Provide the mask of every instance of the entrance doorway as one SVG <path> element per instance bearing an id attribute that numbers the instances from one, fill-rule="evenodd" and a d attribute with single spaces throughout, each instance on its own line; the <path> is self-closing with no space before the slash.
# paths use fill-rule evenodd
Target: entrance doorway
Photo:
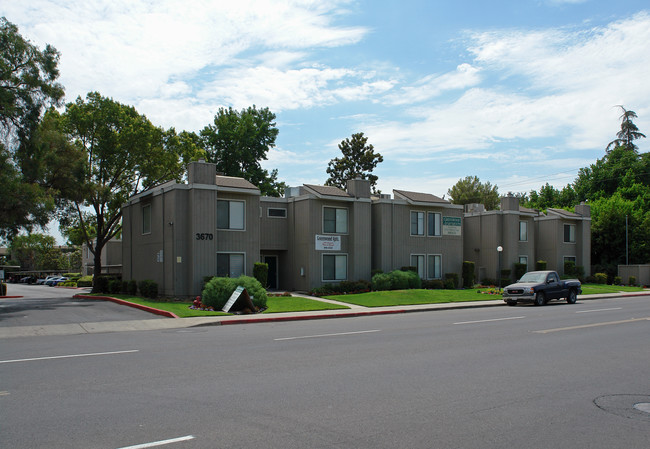
<path id="1" fill-rule="evenodd" d="M 273 290 L 278 288 L 278 257 L 273 255 L 274 256 L 264 256 L 264 261 L 268 266 L 268 288 Z"/>

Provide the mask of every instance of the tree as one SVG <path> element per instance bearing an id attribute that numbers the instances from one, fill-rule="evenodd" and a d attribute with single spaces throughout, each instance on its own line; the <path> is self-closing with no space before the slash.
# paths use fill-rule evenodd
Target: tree
<path id="1" fill-rule="evenodd" d="M 647 137 L 641 133 L 631 119 L 637 118 L 637 114 L 633 111 L 627 111 L 624 107 L 619 105 L 623 113 L 620 118 L 621 120 L 621 129 L 617 134 L 617 138 L 608 144 L 605 151 L 608 152 L 613 148 L 622 147 L 630 151 L 636 151 L 637 147 L 633 142 L 635 140 Z"/>
<path id="2" fill-rule="evenodd" d="M 450 201 L 454 204 L 462 204 L 479 203 L 484 205 L 487 210 L 495 210 L 499 205 L 500 200 L 497 185 L 492 186 L 489 181 L 484 184 L 480 182 L 479 178 L 475 176 L 468 176 L 463 179 L 460 179 L 452 188 L 448 189 L 447 193 L 450 197 Z"/>
<path id="3" fill-rule="evenodd" d="M 36 233 L 25 235 L 21 235 L 17 236 L 12 239 L 9 247 L 10 251 L 14 258 L 19 261 L 22 269 L 31 271 L 42 268 L 42 263 L 43 257 L 53 249 L 56 243 L 54 238 L 50 236 Z"/>
<path id="4" fill-rule="evenodd" d="M 357 133 L 342 141 L 338 146 L 343 155 L 341 158 L 334 158 L 328 164 L 326 171 L 329 176 L 324 185 L 334 186 L 344 189 L 348 180 L 359 178 L 369 180 L 373 193 L 380 193 L 376 188 L 378 177 L 370 173 L 384 160 L 382 155 L 374 152 L 374 148 L 372 144 L 367 144 L 368 138 L 362 133 Z"/>
<path id="5" fill-rule="evenodd" d="M 530 191 L 530 197 L 525 196 L 520 202 L 521 205 L 527 207 L 540 210 L 545 210 L 549 208 L 562 208 L 569 209 L 576 205 L 576 194 L 571 185 L 568 185 L 559 190 L 547 183 L 540 188 L 539 192 L 535 191 Z"/>
<path id="6" fill-rule="evenodd" d="M 48 45 L 42 51 L 21 36 L 17 27 L 2 17 L 0 21 L 0 132 L 3 141 L 0 145 L 0 229 L 0 237 L 11 237 L 16 235 L 21 228 L 31 230 L 34 225 L 43 226 L 47 223 L 54 208 L 51 191 L 37 179 L 25 177 L 22 170 L 30 165 L 23 162 L 29 159 L 26 154 L 30 151 L 29 143 L 38 127 L 42 112 L 46 106 L 58 105 L 64 94 L 63 87 L 57 83 L 59 54 L 54 47 Z"/>
<path id="7" fill-rule="evenodd" d="M 213 125 L 208 125 L 200 132 L 201 142 L 206 154 L 208 162 L 216 163 L 218 172 L 228 176 L 242 177 L 258 187 L 264 196 L 279 196 L 283 194 L 286 187 L 285 183 L 277 181 L 278 171 L 274 170 L 270 173 L 261 167 L 260 160 L 266 160 L 268 151 L 275 146 L 275 140 L 278 134 L 278 130 L 275 126 L 275 115 L 267 108 L 258 109 L 254 106 L 238 111 L 221 108 L 215 116 Z"/>
<path id="8" fill-rule="evenodd" d="M 179 178 L 182 172 L 181 156 L 176 133 L 155 127 L 145 116 L 139 114 L 133 107 L 124 105 L 94 92 L 88 94 L 85 101 L 80 96 L 75 102 L 67 104 L 65 112 L 61 117 L 61 125 L 66 137 L 83 153 L 83 170 L 77 171 L 74 188 L 62 190 L 59 199 L 65 207 L 59 217 L 64 228 L 71 226 L 76 220 L 86 243 L 93 254 L 96 273 L 101 274 L 101 254 L 105 244 L 121 230 L 121 206 L 131 196 L 161 182 Z M 93 289 L 98 290 L 98 275 L 94 281 Z"/>

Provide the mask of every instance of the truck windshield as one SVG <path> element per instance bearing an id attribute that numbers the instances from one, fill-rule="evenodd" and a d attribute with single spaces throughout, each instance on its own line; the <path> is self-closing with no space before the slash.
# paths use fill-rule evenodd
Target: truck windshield
<path id="1" fill-rule="evenodd" d="M 523 275 L 519 282 L 526 283 L 541 283 L 545 282 L 547 274 L 548 273 L 539 273 L 531 272 Z"/>

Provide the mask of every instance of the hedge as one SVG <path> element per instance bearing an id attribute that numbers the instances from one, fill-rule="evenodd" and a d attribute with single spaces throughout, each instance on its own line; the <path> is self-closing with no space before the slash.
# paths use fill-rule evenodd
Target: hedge
<path id="1" fill-rule="evenodd" d="M 215 310 L 221 310 L 237 287 L 242 286 L 246 289 L 254 305 L 259 308 L 266 307 L 267 298 L 266 291 L 258 280 L 253 277 L 243 275 L 236 278 L 218 277 L 214 277 L 206 284 L 202 293 L 202 303 L 207 307 L 214 307 Z"/>
<path id="2" fill-rule="evenodd" d="M 475 272 L 475 263 L 471 261 L 464 261 L 462 266 L 462 270 L 463 288 L 472 288 L 474 284 Z"/>

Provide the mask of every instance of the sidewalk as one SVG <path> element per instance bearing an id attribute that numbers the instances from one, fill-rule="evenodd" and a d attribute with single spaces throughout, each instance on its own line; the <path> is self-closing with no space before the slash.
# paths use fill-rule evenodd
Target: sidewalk
<path id="1" fill-rule="evenodd" d="M 332 310 L 245 315 L 215 316 L 144 320 L 94 322 L 55 325 L 0 327 L 0 338 L 10 338 L 34 336 L 92 334 L 97 333 L 152 330 L 180 329 L 204 326 L 211 326 L 309 320 L 342 318 L 409 313 L 441 311 L 455 309 L 480 308 L 506 306 L 502 299 L 480 301 L 434 304 L 426 304 L 395 306 L 371 308 L 341 303 L 336 301 L 319 298 L 312 298 L 332 303 L 343 304 L 351 308 Z M 650 296 L 650 291 L 643 292 L 602 294 L 596 295 L 579 295 L 578 301 L 619 297 Z"/>

